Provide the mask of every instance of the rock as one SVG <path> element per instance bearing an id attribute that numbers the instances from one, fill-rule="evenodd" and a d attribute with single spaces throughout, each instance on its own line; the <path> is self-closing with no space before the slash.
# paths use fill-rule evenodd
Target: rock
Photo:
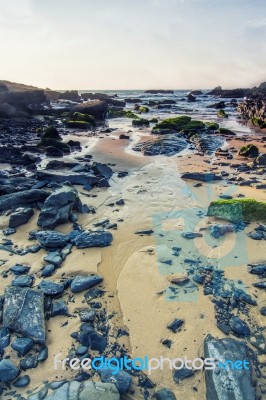
<path id="1" fill-rule="evenodd" d="M 40 227 L 48 229 L 54 229 L 57 225 L 65 223 L 69 220 L 70 215 L 75 205 L 79 199 L 76 189 L 71 186 L 65 185 L 63 187 L 58 189 L 51 194 L 45 201 L 41 210 L 37 223 Z"/>
<path id="2" fill-rule="evenodd" d="M 248 144 L 247 146 L 244 146 L 240 148 L 239 153 L 240 156 L 256 158 L 259 154 L 259 152 L 258 147 L 252 144 Z"/>
<path id="3" fill-rule="evenodd" d="M 97 183 L 98 179 L 94 174 L 90 173 L 74 173 L 68 172 L 67 175 L 63 173 L 55 171 L 51 172 L 43 170 L 41 171 L 37 171 L 37 177 L 42 180 L 47 180 L 56 182 L 61 183 L 65 183 L 66 181 L 73 185 L 84 185 L 88 184 L 93 185 Z"/>
<path id="4" fill-rule="evenodd" d="M 182 175 L 181 176 L 182 179 L 188 179 L 195 180 L 203 182 L 210 182 L 220 180 L 222 179 L 221 176 L 211 173 L 191 172 L 193 173 L 185 173 Z"/>
<path id="5" fill-rule="evenodd" d="M 35 235 L 41 246 L 47 249 L 54 249 L 63 248 L 69 241 L 70 240 L 69 235 L 66 235 L 56 231 L 38 231 Z"/>
<path id="6" fill-rule="evenodd" d="M 0 331 L 0 356 L 2 356 L 3 349 L 8 346 L 9 346 L 10 342 L 10 332 L 8 328 L 1 328 Z M 1 306 L 1 310 L 2 312 L 2 308 Z"/>
<path id="7" fill-rule="evenodd" d="M 180 235 L 183 237 L 187 239 L 192 239 L 202 237 L 204 236 L 200 233 L 194 232 L 184 232 Z"/>
<path id="8" fill-rule="evenodd" d="M 214 238 L 218 238 L 224 235 L 228 232 L 235 232 L 235 226 L 230 224 L 225 225 L 217 224 L 213 224 L 209 229 L 211 234 Z"/>
<path id="9" fill-rule="evenodd" d="M 59 283 L 57 283 L 47 280 L 42 280 L 40 284 L 38 286 L 39 289 L 42 290 L 44 294 L 51 296 L 57 296 L 61 295 L 65 288 L 63 284 Z"/>
<path id="10" fill-rule="evenodd" d="M 96 311 L 92 309 L 93 310 L 82 310 L 79 314 L 81 322 L 93 322 L 95 320 L 96 316 Z"/>
<path id="11" fill-rule="evenodd" d="M 187 101 L 190 102 L 195 102 L 196 100 L 196 98 L 193 94 L 189 93 L 187 97 Z"/>
<path id="12" fill-rule="evenodd" d="M 257 201 L 252 199 L 238 198 L 240 199 L 224 200 L 217 200 L 210 203 L 207 214 L 209 216 L 214 216 L 219 218 L 228 220 L 232 222 L 240 222 L 244 221 L 248 222 L 253 221 L 266 221 L 266 203 Z"/>
<path id="13" fill-rule="evenodd" d="M 13 381 L 13 386 L 17 388 L 19 388 L 26 387 L 30 382 L 30 377 L 27 375 L 23 375 L 25 376 L 19 377 L 14 383 Z"/>
<path id="14" fill-rule="evenodd" d="M 29 275 L 19 275 L 14 278 L 12 282 L 12 286 L 23 287 L 31 287 L 33 283 L 33 277 Z"/>
<path id="15" fill-rule="evenodd" d="M 0 197 L 0 211 L 5 211 L 9 209 L 15 209 L 22 206 L 23 205 L 36 203 L 36 202 L 44 200 L 49 196 L 49 193 L 43 190 L 39 189 L 30 189 L 32 190 L 19 191 L 21 192 L 13 193 L 8 195 L 4 195 Z"/>
<path id="16" fill-rule="evenodd" d="M 253 283 L 253 286 L 260 289 L 266 289 L 266 281 L 261 281 L 263 282 L 259 282 Z"/>
<path id="17" fill-rule="evenodd" d="M 175 320 L 170 324 L 166 327 L 174 333 L 177 333 L 180 327 L 183 325 L 184 321 L 180 319 L 177 319 Z"/>
<path id="18" fill-rule="evenodd" d="M 266 166 L 266 154 L 262 154 L 258 156 L 255 160 L 256 165 L 262 166 Z"/>
<path id="19" fill-rule="evenodd" d="M 154 233 L 155 232 L 151 229 L 146 229 L 148 230 L 142 230 L 134 232 L 135 234 L 142 235 L 150 235 Z"/>
<path id="20" fill-rule="evenodd" d="M 123 139 L 126 140 L 130 139 L 130 136 L 124 134 L 120 134 L 119 137 L 119 139 Z"/>
<path id="21" fill-rule="evenodd" d="M 57 148 L 53 146 L 48 146 L 46 147 L 45 148 L 45 152 L 46 156 L 51 157 L 62 157 L 64 156 L 64 152 L 58 148 Z"/>
<path id="22" fill-rule="evenodd" d="M 28 273 L 30 269 L 30 267 L 25 265 L 17 264 L 15 265 L 11 267 L 10 266 L 10 271 L 12 271 L 14 275 L 22 275 Z"/>
<path id="23" fill-rule="evenodd" d="M 105 101 L 97 100 L 92 100 L 94 101 L 90 101 L 79 104 L 75 106 L 71 109 L 71 115 L 72 115 L 76 112 L 82 113 L 83 114 L 87 114 L 92 116 L 96 119 L 100 120 L 104 120 L 106 116 L 108 109 L 108 105 Z"/>
<path id="24" fill-rule="evenodd" d="M 143 93 L 154 94 L 174 94 L 174 91 L 172 90 L 147 90 Z"/>
<path id="25" fill-rule="evenodd" d="M 9 382 L 15 379 L 19 374 L 19 370 L 11 361 L 7 359 L 4 359 L 0 361 L 0 382 Z"/>
<path id="26" fill-rule="evenodd" d="M 38 362 L 42 362 L 46 360 L 48 357 L 48 347 L 43 347 L 40 351 L 38 357 Z"/>
<path id="27" fill-rule="evenodd" d="M 18 208 L 10 215 L 9 224 L 9 228 L 16 228 L 22 225 L 27 223 L 32 216 L 33 216 L 34 212 L 32 208 Z"/>
<path id="28" fill-rule="evenodd" d="M 63 260 L 62 259 L 59 252 L 57 251 L 52 251 L 54 252 L 49 252 L 47 256 L 44 257 L 44 261 L 57 267 L 57 268 L 61 265 Z"/>
<path id="29" fill-rule="evenodd" d="M 130 374 L 123 370 L 120 370 L 118 373 L 114 374 L 112 369 L 105 368 L 107 369 L 101 369 L 99 372 L 101 377 L 101 381 L 105 383 L 113 383 L 116 387 L 119 393 L 122 394 L 128 392 L 130 386 L 132 381 L 132 378 Z"/>
<path id="30" fill-rule="evenodd" d="M 181 383 L 179 382 L 194 375 L 194 371 L 185 367 L 182 368 L 174 371 L 173 376 L 173 378 L 176 383 Z"/>
<path id="31" fill-rule="evenodd" d="M 261 276 L 266 276 L 266 264 L 249 264 L 249 270 L 248 268 L 249 273 Z"/>
<path id="32" fill-rule="evenodd" d="M 233 332 L 237 334 L 242 336 L 246 336 L 250 335 L 250 330 L 246 323 L 236 316 L 233 316 L 229 321 L 230 328 L 231 328 Z"/>
<path id="33" fill-rule="evenodd" d="M 120 400 L 120 395 L 114 384 L 97 382 L 90 382 L 92 381 L 82 382 L 73 381 L 71 382 L 65 383 L 57 389 L 51 394 L 46 396 L 43 400 Z"/>
<path id="34" fill-rule="evenodd" d="M 20 363 L 20 367 L 22 370 L 26 370 L 34 368 L 36 368 L 38 364 L 38 360 L 37 356 L 29 355 L 22 359 L 21 359 Z"/>
<path id="35" fill-rule="evenodd" d="M 215 369 L 211 369 L 205 370 L 206 394 L 206 400 L 219 400 L 223 399 L 242 400 L 255 400 L 256 398 L 255 390 L 253 386 L 251 374 L 251 369 L 219 368 L 219 370 Z M 235 362 L 239 360 L 245 360 L 250 362 L 249 350 L 245 343 L 230 338 L 218 339 L 214 338 L 209 334 L 204 341 L 204 358 L 215 358 L 215 360 L 223 365 L 228 360 Z"/>
<path id="36" fill-rule="evenodd" d="M 171 156 L 180 152 L 184 150 L 188 145 L 186 141 L 183 137 L 171 134 L 165 134 L 159 136 L 154 139 L 142 141 L 136 144 L 133 148 L 134 151 L 142 152 L 146 156 L 151 156 L 162 155 Z"/>
<path id="37" fill-rule="evenodd" d="M 92 169 L 96 176 L 100 176 L 108 180 L 110 179 L 113 173 L 112 169 L 108 166 L 108 165 L 96 162 L 93 162 L 92 167 Z"/>
<path id="38" fill-rule="evenodd" d="M 78 249 L 84 248 L 99 247 L 105 247 L 111 244 L 113 237 L 111 233 L 106 231 L 100 230 L 98 231 L 86 231 L 77 236 L 75 240 L 75 244 Z"/>
<path id="39" fill-rule="evenodd" d="M 51 312 L 51 316 L 54 317 L 60 315 L 66 315 L 68 314 L 68 310 L 67 305 L 64 300 L 59 300 L 61 301 L 54 302 L 52 303 Z"/>
<path id="40" fill-rule="evenodd" d="M 176 395 L 175 397 L 174 393 L 169 390 L 165 388 L 163 389 L 161 389 L 155 393 L 155 396 L 156 400 L 176 400 Z"/>
<path id="41" fill-rule="evenodd" d="M 3 326 L 8 328 L 19 334 L 23 335 L 24 337 L 33 339 L 36 343 L 45 344 L 45 335 L 44 308 L 44 297 L 42 291 L 27 288 L 11 287 L 7 287 L 5 290 L 5 297 L 3 317 Z"/>
<path id="42" fill-rule="evenodd" d="M 33 340 L 29 338 L 18 338 L 14 340 L 11 346 L 11 347 L 21 355 L 24 356 L 30 351 L 34 344 Z"/>
<path id="43" fill-rule="evenodd" d="M 76 276 L 71 283 L 70 287 L 73 293 L 79 293 L 92 287 L 102 282 L 103 280 L 103 278 L 98 275 L 94 274 L 87 276 Z"/>
<path id="44" fill-rule="evenodd" d="M 136 118 L 138 119 L 133 119 L 132 122 L 132 126 L 135 127 L 148 127 L 150 123 L 149 120 L 142 118 Z"/>
<path id="45" fill-rule="evenodd" d="M 41 274 L 42 277 L 46 277 L 51 276 L 54 272 L 56 268 L 55 269 L 55 265 L 49 264 L 45 266 L 42 271 Z"/>
<path id="46" fill-rule="evenodd" d="M 260 310 L 260 314 L 264 316 L 266 316 L 266 306 L 262 307 Z"/>

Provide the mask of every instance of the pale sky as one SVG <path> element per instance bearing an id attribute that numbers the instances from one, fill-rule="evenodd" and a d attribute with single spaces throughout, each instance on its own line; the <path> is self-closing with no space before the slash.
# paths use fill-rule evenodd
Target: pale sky
<path id="1" fill-rule="evenodd" d="M 0 0 L 0 79 L 7 80 L 55 89 L 147 89 L 152 88 L 183 89 L 211 88 L 221 84 L 224 88 L 237 87 L 250 87 L 266 80 L 266 0 Z"/>

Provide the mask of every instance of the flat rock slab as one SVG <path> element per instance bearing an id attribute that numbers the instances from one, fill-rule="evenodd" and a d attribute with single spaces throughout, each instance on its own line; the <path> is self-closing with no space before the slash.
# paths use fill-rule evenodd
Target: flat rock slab
<path id="1" fill-rule="evenodd" d="M 206 391 L 207 389 L 206 400 L 256 400 L 256 395 L 255 390 L 252 385 L 250 369 L 232 369 L 231 367 L 227 368 L 218 368 L 211 370 L 205 370 Z M 219 363 L 224 363 L 229 360 L 233 362 L 240 360 L 247 360 L 249 363 L 249 368 L 252 368 L 252 364 L 250 358 L 250 354 L 248 348 L 245 343 L 237 340 L 228 338 L 222 339 L 216 339 L 209 335 L 205 338 L 204 347 L 204 354 L 205 358 L 214 358 Z"/>
<path id="2" fill-rule="evenodd" d="M 98 179 L 94 174 L 90 173 L 72 173 L 68 172 L 67 175 L 62 173 L 55 172 L 41 171 L 37 171 L 37 178 L 47 180 L 63 183 L 67 181 L 75 185 L 83 185 L 88 184 L 88 183 L 92 185 L 96 183 Z"/>
<path id="3" fill-rule="evenodd" d="M 120 400 L 120 396 L 114 384 L 89 382 L 81 383 L 76 381 L 72 381 L 71 383 L 66 383 L 58 389 L 51 394 L 45 397 L 44 400 Z M 27 398 L 30 400 L 30 396 Z"/>
<path id="4" fill-rule="evenodd" d="M 3 318 L 3 326 L 8 328 L 25 337 L 33 339 L 36 343 L 45 344 L 45 328 L 44 305 L 44 296 L 42 291 L 28 288 L 14 287 L 7 287 L 5 290 L 5 296 Z"/>
<path id="5" fill-rule="evenodd" d="M 184 173 L 181 177 L 182 179 L 186 179 L 199 181 L 204 182 L 210 182 L 220 180 L 222 179 L 222 177 L 213 173 L 200 173 L 194 172 L 196 173 Z"/>
<path id="6" fill-rule="evenodd" d="M 31 204 L 45 199 L 50 195 L 47 191 L 39 189 L 30 189 L 32 190 L 27 190 L 19 192 L 1 196 L 0 203 L 0 211 L 5 211 L 11 209 L 15 209 L 19 207 L 23 206 L 27 204 Z"/>

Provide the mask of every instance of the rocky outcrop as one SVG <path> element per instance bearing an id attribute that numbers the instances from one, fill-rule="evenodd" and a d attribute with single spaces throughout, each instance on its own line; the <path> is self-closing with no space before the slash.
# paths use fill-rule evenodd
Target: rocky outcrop
<path id="1" fill-rule="evenodd" d="M 71 115 L 72 115 L 76 112 L 82 113 L 83 114 L 87 114 L 93 116 L 95 119 L 100 120 L 104 120 L 106 116 L 108 109 L 108 104 L 104 101 L 98 100 L 94 100 L 92 101 L 84 102 L 84 103 L 74 106 L 71 110 Z"/>
<path id="2" fill-rule="evenodd" d="M 32 216 L 33 216 L 34 212 L 32 208 L 18 208 L 10 215 L 9 224 L 9 228 L 16 228 L 27 223 Z"/>
<path id="3" fill-rule="evenodd" d="M 51 394 L 45 397 L 41 397 L 45 400 L 106 400 L 119 400 L 120 398 L 119 393 L 114 384 L 109 383 L 93 382 L 89 381 L 85 382 L 72 381 L 64 384 L 58 389 Z M 31 396 L 27 397 L 30 400 Z"/>
<path id="4" fill-rule="evenodd" d="M 253 124 L 254 125 L 260 128 L 265 128 L 266 126 L 266 95 L 265 98 L 255 99 L 247 99 L 242 102 L 238 107 L 237 109 L 243 118 L 243 119 L 247 120 Z"/>
<path id="5" fill-rule="evenodd" d="M 99 100 L 104 101 L 109 105 L 119 107 L 125 107 L 126 103 L 124 100 L 119 100 L 115 98 L 114 100 L 113 96 L 112 96 L 102 93 L 84 93 L 83 92 L 82 97 L 84 100 Z"/>
<path id="6" fill-rule="evenodd" d="M 252 369 L 252 365 L 250 353 L 245 343 L 232 339 L 227 338 L 223 339 L 216 339 L 209 335 L 205 338 L 204 347 L 204 354 L 205 358 L 214 358 L 218 365 L 219 373 L 217 373 L 217 368 L 211 370 L 205 369 L 206 392 L 206 400 L 256 400 L 256 395 L 255 390 L 252 384 L 252 379 L 251 375 Z M 249 369 L 242 368 L 241 369 L 226 367 L 225 363 L 229 360 L 233 362 L 246 360 L 249 364 Z"/>
<path id="7" fill-rule="evenodd" d="M 187 147 L 187 143 L 184 138 L 174 135 L 164 135 L 154 139 L 141 142 L 137 143 L 132 150 L 142 152 L 146 156 L 150 156 L 163 155 L 170 156 L 174 154 L 179 153 Z"/>
<path id="8" fill-rule="evenodd" d="M 44 345 L 46 336 L 45 331 L 44 306 L 44 297 L 42 291 L 27 288 L 15 287 L 7 287 L 5 291 L 5 295 L 3 317 L 3 326 L 15 332 L 33 340 L 37 343 Z"/>

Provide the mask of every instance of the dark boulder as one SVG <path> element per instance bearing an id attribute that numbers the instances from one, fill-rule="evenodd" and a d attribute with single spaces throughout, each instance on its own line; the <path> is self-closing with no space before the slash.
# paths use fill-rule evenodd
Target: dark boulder
<path id="1" fill-rule="evenodd" d="M 76 276 L 71 283 L 71 285 L 70 286 L 73 293 L 78 293 L 88 289 L 102 282 L 103 278 L 98 275 L 91 274 L 93 275 L 85 276 Z"/>
<path id="2" fill-rule="evenodd" d="M 217 175 L 213 173 L 207 173 L 194 172 L 190 173 L 184 173 L 181 177 L 182 179 L 186 179 L 195 180 L 203 182 L 210 182 L 220 180 L 222 179 L 221 176 Z"/>
<path id="3" fill-rule="evenodd" d="M 44 297 L 42 291 L 27 288 L 11 287 L 7 287 L 5 290 L 5 296 L 3 318 L 3 326 L 8 328 L 19 334 L 32 339 L 36 342 L 41 344 L 45 344 L 45 333 L 44 310 Z"/>
<path id="4" fill-rule="evenodd" d="M 33 284 L 33 277 L 29 275 L 19 275 L 14 278 L 12 282 L 12 286 L 23 287 L 31 287 Z"/>
<path id="5" fill-rule="evenodd" d="M 7 195 L 4 195 L 0 197 L 0 211 L 5 211 L 9 209 L 15 209 L 21 206 L 33 204 L 39 201 L 45 200 L 49 195 L 50 194 L 46 191 L 39 189 L 30 189 L 32 190 L 27 190 Z"/>
<path id="6" fill-rule="evenodd" d="M 37 223 L 40 227 L 48 229 L 52 229 L 59 225 L 67 222 L 74 206 L 79 199 L 78 194 L 76 189 L 71 186 L 65 185 L 63 187 L 58 189 L 51 194 L 45 201 L 41 210 Z"/>
<path id="7" fill-rule="evenodd" d="M 179 382 L 194 375 L 194 371 L 191 369 L 184 367 L 180 369 L 176 369 L 173 373 L 173 379 L 176 383 L 180 383 Z"/>
<path id="8" fill-rule="evenodd" d="M 38 240 L 42 247 L 46 248 L 47 249 L 54 249 L 63 248 L 69 241 L 70 240 L 69 235 L 62 234 L 61 232 L 53 231 L 39 231 L 35 233 L 36 240 L 37 239 Z"/>
<path id="9" fill-rule="evenodd" d="M 127 371 L 121 370 L 118 373 L 114 374 L 112 369 L 110 369 L 106 368 L 99 371 L 101 377 L 101 381 L 105 383 L 112 383 L 116 386 L 119 393 L 122 394 L 128 392 L 130 386 L 132 381 L 132 378 Z"/>
<path id="10" fill-rule="evenodd" d="M 11 346 L 11 347 L 21 355 L 24 356 L 30 351 L 34 344 L 34 341 L 30 338 L 18 338 L 14 340 Z"/>
<path id="11" fill-rule="evenodd" d="M 79 104 L 75 106 L 71 109 L 71 114 L 73 114 L 77 112 L 84 114 L 88 114 L 99 120 L 104 120 L 106 116 L 108 109 L 108 105 L 105 101 L 97 100 L 92 100 L 94 101 L 90 101 Z"/>
<path id="12" fill-rule="evenodd" d="M 47 280 L 42 280 L 38 287 L 45 294 L 51 296 L 58 296 L 62 294 L 65 288 L 63 284 L 54 282 Z"/>
<path id="13" fill-rule="evenodd" d="M 98 231 L 86 231 L 82 233 L 76 237 L 75 242 L 76 247 L 80 249 L 80 248 L 101 247 L 105 247 L 109 245 L 110 245 L 113 240 L 113 237 L 111 233 L 107 231 L 100 230 Z"/>
<path id="14" fill-rule="evenodd" d="M 252 373 L 249 350 L 245 343 L 230 338 L 216 339 L 209 335 L 205 338 L 204 347 L 204 354 L 205 358 L 214 358 L 221 366 L 217 372 L 217 368 L 205 370 L 206 394 L 206 400 L 219 400 L 223 399 L 238 400 L 255 400 L 256 398 L 255 390 L 252 383 L 251 373 Z M 246 360 L 249 364 L 249 369 L 241 368 L 241 369 L 226 367 L 225 363 L 230 359 L 233 363 L 240 360 Z"/>
<path id="15" fill-rule="evenodd" d="M 0 382 L 9 382 L 15 379 L 19 374 L 19 370 L 11 361 L 7 359 L 4 359 L 0 361 Z"/>
<path id="16" fill-rule="evenodd" d="M 38 171 L 37 172 L 37 177 L 40 179 L 44 180 L 48 180 L 60 183 L 69 182 L 74 185 L 84 185 L 88 184 L 93 185 L 97 183 L 98 179 L 94 174 L 90 173 L 74 173 L 68 172 L 67 175 L 63 173 L 58 172 Z"/>
<path id="17" fill-rule="evenodd" d="M 9 223 L 9 227 L 12 228 L 16 228 L 27 223 L 32 216 L 33 216 L 34 212 L 32 208 L 17 208 L 10 216 Z"/>
<path id="18" fill-rule="evenodd" d="M 55 147 L 51 146 L 47 146 L 45 149 L 45 152 L 46 156 L 51 157 L 63 157 L 64 155 L 63 151 L 62 151 L 59 149 Z"/>

